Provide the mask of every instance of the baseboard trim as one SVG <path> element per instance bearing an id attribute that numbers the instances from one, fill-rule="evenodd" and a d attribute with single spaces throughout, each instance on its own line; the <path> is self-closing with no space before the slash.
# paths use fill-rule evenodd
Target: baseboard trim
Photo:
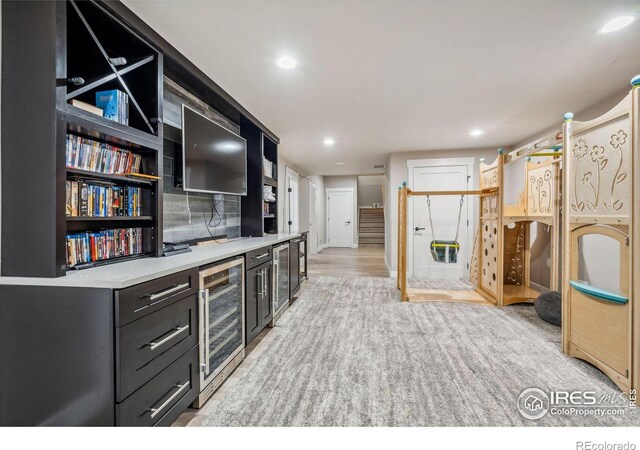
<path id="1" fill-rule="evenodd" d="M 392 271 L 387 259 L 386 254 L 384 258 L 386 268 L 391 278 L 397 278 L 397 271 Z"/>
<path id="2" fill-rule="evenodd" d="M 356 243 L 357 244 L 352 244 L 351 248 L 358 248 L 358 244 Z"/>
<path id="3" fill-rule="evenodd" d="M 319 252 L 327 248 L 328 248 L 328 244 L 325 243 L 325 244 L 320 245 L 317 249 L 316 251 Z"/>

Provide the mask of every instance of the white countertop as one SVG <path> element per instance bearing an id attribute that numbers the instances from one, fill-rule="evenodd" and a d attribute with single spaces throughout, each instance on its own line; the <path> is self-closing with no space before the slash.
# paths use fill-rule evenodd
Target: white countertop
<path id="1" fill-rule="evenodd" d="M 297 234 L 279 234 L 264 237 L 246 238 L 220 244 L 192 247 L 192 252 L 167 257 L 145 258 L 76 271 L 72 270 L 68 271 L 66 276 L 55 278 L 25 277 L 0 277 L 0 285 L 18 285 L 103 288 L 120 289 L 192 268 L 206 265 L 232 257 L 267 246 L 273 245 L 301 236 Z"/>

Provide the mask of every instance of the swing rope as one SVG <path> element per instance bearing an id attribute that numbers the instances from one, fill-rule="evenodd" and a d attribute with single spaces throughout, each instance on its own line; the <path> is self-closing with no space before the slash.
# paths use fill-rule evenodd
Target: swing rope
<path id="1" fill-rule="evenodd" d="M 428 216 L 432 237 L 433 240 L 436 240 L 435 236 L 431 210 L 431 201 L 429 196 L 427 194 L 426 198 L 428 210 Z M 459 211 L 457 221 L 457 227 L 455 236 L 454 241 L 458 241 L 460 225 L 461 221 L 461 215 L 463 207 L 464 199 L 464 195 L 461 195 L 459 206 Z"/>
<path id="2" fill-rule="evenodd" d="M 457 257 L 460 247 L 458 241 L 461 219 L 462 210 L 464 201 L 464 195 L 461 195 L 457 222 L 456 233 L 455 237 L 453 241 L 442 241 L 436 239 L 432 217 L 430 197 L 427 194 L 426 198 L 428 211 L 428 217 L 432 236 L 432 240 L 429 246 L 432 257 L 436 262 L 453 263 L 457 263 Z"/>

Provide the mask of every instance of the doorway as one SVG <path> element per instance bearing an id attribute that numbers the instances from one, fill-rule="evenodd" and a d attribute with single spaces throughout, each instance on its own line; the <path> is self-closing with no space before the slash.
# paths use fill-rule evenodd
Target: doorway
<path id="1" fill-rule="evenodd" d="M 317 187 L 315 183 L 309 181 L 309 213 L 310 217 L 309 232 L 309 251 L 311 255 L 317 253 L 318 241 L 318 235 L 317 214 L 316 210 L 317 200 Z"/>
<path id="2" fill-rule="evenodd" d="M 327 241 L 328 247 L 352 247 L 353 239 L 353 202 L 354 190 L 351 188 L 327 188 Z"/>
<path id="3" fill-rule="evenodd" d="M 474 197 L 468 196 L 432 196 L 430 197 L 411 197 L 408 209 L 408 250 L 409 276 L 417 278 L 438 279 L 454 279 L 467 278 L 472 239 L 471 235 Z M 408 161 L 409 184 L 414 191 L 470 190 L 473 185 L 473 171 L 475 160 L 471 158 L 452 158 L 450 159 L 416 160 Z M 460 248 L 455 262 L 436 262 L 430 251 L 431 240 L 455 240 L 459 243 Z"/>

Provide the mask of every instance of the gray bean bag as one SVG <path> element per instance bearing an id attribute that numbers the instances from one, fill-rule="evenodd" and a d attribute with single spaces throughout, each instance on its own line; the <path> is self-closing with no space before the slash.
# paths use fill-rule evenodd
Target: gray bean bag
<path id="1" fill-rule="evenodd" d="M 549 323 L 559 326 L 561 326 L 562 321 L 561 316 L 561 293 L 557 291 L 553 291 L 541 294 L 534 302 L 535 311 L 541 319 Z"/>

